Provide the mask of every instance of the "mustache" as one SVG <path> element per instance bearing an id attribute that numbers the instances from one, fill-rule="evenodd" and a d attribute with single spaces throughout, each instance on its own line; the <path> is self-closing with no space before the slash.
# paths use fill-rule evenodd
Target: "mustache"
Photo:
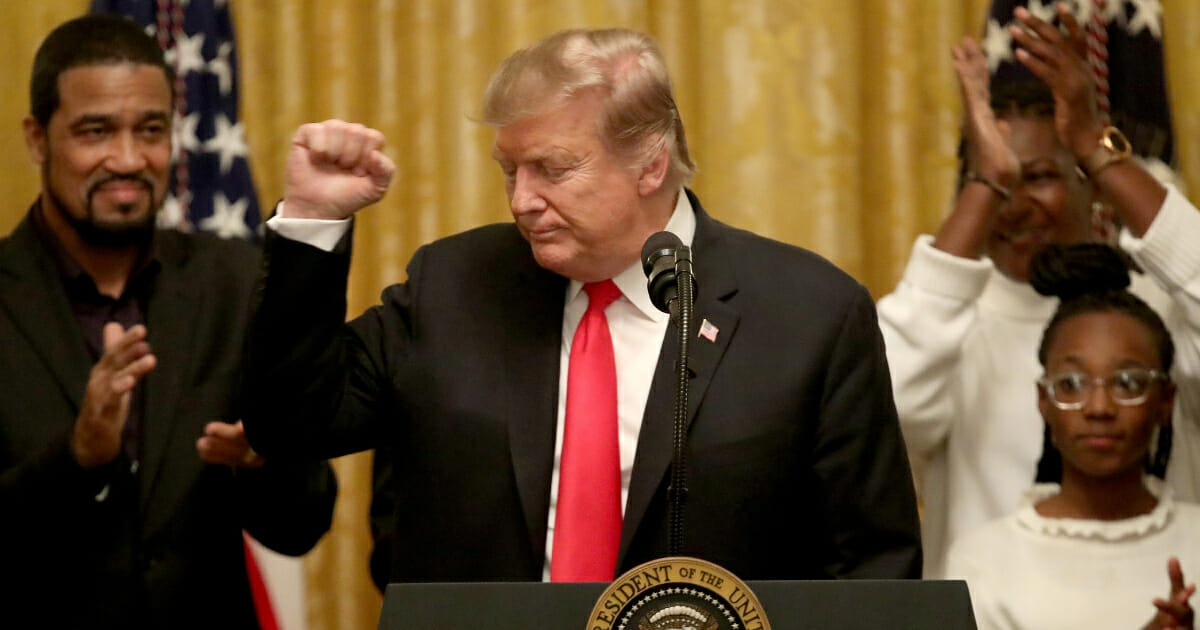
<path id="1" fill-rule="evenodd" d="M 87 192 L 87 198 L 92 198 L 99 188 L 111 182 L 117 181 L 135 183 L 140 185 L 153 194 L 153 184 L 148 177 L 138 174 L 132 174 L 130 175 L 109 173 L 102 176 L 88 187 Z"/>

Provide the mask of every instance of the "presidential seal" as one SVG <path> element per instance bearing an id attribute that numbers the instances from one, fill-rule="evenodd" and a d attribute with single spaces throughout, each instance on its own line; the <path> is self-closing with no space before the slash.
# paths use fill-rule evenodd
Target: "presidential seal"
<path id="1" fill-rule="evenodd" d="M 640 565 L 616 579 L 600 597 L 589 617 L 587 630 L 770 630 L 770 626 L 758 600 L 745 584 L 733 575 L 715 564 L 689 557 L 668 557 Z"/>

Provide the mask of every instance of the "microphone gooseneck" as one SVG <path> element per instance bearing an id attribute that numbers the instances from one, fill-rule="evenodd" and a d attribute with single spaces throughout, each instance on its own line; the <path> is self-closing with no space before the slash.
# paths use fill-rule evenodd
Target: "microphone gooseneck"
<path id="1" fill-rule="evenodd" d="M 684 526 L 684 509 L 687 493 L 686 448 L 688 404 L 690 387 L 689 356 L 690 339 L 693 335 L 693 309 L 697 287 L 692 268 L 692 250 L 683 244 L 677 236 L 668 232 L 658 232 L 646 241 L 642 251 L 643 269 L 648 279 L 648 289 L 652 302 L 661 311 L 669 313 L 678 333 L 678 351 L 676 365 L 676 393 L 673 417 L 673 450 L 668 489 L 668 555 L 675 556 L 681 554 Z"/>

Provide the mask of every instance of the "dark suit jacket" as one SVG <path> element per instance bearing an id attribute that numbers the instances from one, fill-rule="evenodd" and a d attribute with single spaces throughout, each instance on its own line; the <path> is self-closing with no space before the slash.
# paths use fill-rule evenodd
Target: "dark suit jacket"
<path id="1" fill-rule="evenodd" d="M 398 510 L 393 581 L 538 580 L 542 574 L 554 447 L 563 305 L 567 280 L 539 268 L 514 225 L 479 228 L 420 248 L 410 264 L 408 282 L 385 289 L 381 303 L 343 327 L 348 254 L 324 252 L 280 237 L 268 237 L 267 274 L 247 356 L 252 394 L 246 417 L 249 438 L 263 453 L 299 453 L 329 457 L 382 444 L 390 446 Z M 707 216 L 692 196 L 698 219 L 693 246 L 699 289 L 696 314 L 718 327 L 715 343 L 698 337 L 692 345 L 688 487 L 683 552 L 721 564 L 744 579 L 919 577 L 921 559 L 916 504 L 872 300 L 862 286 L 815 254 L 723 225 Z M 675 381 L 676 330 L 668 328 L 641 428 L 625 512 L 619 566 L 621 571 L 662 555 L 668 550 L 666 496 Z"/>
<path id="2" fill-rule="evenodd" d="M 145 381 L 142 460 L 136 476 L 125 458 L 94 471 L 84 471 L 69 454 L 68 441 L 93 363 L 65 292 L 57 266 L 27 217 L 9 237 L 0 241 L 0 603 L 0 626 L 80 628 L 257 628 L 243 557 L 242 528 L 281 553 L 299 554 L 308 550 L 329 527 L 336 486 L 327 465 L 295 467 L 272 463 L 254 472 L 203 463 L 195 447 L 207 421 L 240 418 L 239 371 L 248 304 L 261 257 L 252 246 L 205 236 L 159 231 L 153 244 L 161 264 L 146 311 L 149 341 L 159 363 Z"/>

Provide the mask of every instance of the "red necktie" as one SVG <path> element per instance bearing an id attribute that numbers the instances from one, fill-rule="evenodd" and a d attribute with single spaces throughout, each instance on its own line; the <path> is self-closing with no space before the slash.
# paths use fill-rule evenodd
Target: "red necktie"
<path id="1" fill-rule="evenodd" d="M 604 310 L 622 294 L 611 280 L 583 285 L 590 301 L 573 339 L 569 364 L 565 419 L 551 565 L 551 580 L 555 582 L 581 582 L 612 581 L 615 572 L 622 522 L 620 500 L 621 492 L 620 462 L 618 441 L 616 369 L 611 338 Z"/>

